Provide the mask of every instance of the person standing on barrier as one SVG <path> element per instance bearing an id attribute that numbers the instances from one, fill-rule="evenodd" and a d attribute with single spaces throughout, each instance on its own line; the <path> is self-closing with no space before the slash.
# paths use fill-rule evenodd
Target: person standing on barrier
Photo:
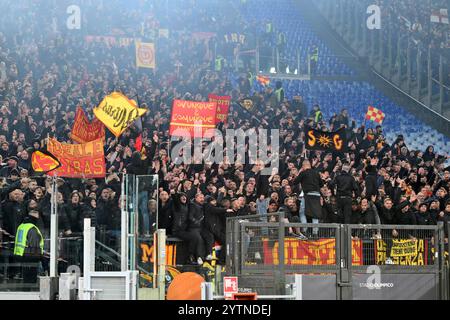
<path id="1" fill-rule="evenodd" d="M 213 197 L 207 196 L 205 207 L 205 222 L 204 227 L 202 231 L 202 236 L 205 239 L 206 257 L 205 259 L 209 261 L 212 260 L 212 248 L 214 244 L 214 240 L 219 241 L 222 247 L 220 253 L 219 260 L 219 264 L 224 264 L 226 255 L 226 246 L 225 248 L 226 240 L 226 236 L 225 232 L 226 226 L 226 213 L 231 213 L 234 211 L 231 209 L 226 209 L 217 207 L 217 200 Z"/>
<path id="2" fill-rule="evenodd" d="M 44 239 L 37 225 L 39 217 L 39 212 L 36 210 L 31 210 L 28 215 L 24 220 L 22 224 L 18 227 L 15 240 L 14 255 L 23 265 L 22 267 L 23 281 L 25 283 L 31 283 L 35 284 L 37 282 L 38 268 L 44 253 Z"/>
<path id="3" fill-rule="evenodd" d="M 337 176 L 331 184 L 332 188 L 336 187 L 336 192 L 338 208 L 341 222 L 345 224 L 351 224 L 352 212 L 351 206 L 352 204 L 352 198 L 355 193 L 355 197 L 359 197 L 359 188 L 353 176 L 349 173 L 350 167 L 348 164 L 344 164 L 342 168 L 342 172 Z"/>
<path id="4" fill-rule="evenodd" d="M 173 212 L 173 223 L 172 234 L 177 237 L 188 243 L 188 250 L 189 254 L 188 263 L 201 265 L 203 264 L 204 246 L 203 240 L 200 233 L 201 229 L 201 223 L 204 218 L 203 213 L 203 204 L 194 204 L 195 199 L 189 204 L 187 196 L 183 191 L 176 194 L 172 190 L 172 197 L 174 205 Z"/>
<path id="5" fill-rule="evenodd" d="M 305 205 L 305 214 L 307 218 L 308 223 L 319 223 L 319 221 L 322 217 L 321 195 L 320 190 L 323 186 L 323 182 L 318 171 L 312 168 L 311 162 L 308 160 L 303 160 L 302 167 L 297 176 L 292 183 L 295 185 L 300 183 L 302 189 L 304 193 Z M 313 236 L 316 237 L 318 236 L 318 229 L 313 227 Z M 318 159 L 315 159 L 315 163 L 317 163 Z"/>

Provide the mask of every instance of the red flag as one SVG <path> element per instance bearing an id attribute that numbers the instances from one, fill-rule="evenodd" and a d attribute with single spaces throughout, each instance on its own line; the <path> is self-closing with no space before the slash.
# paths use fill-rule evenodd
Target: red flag
<path id="1" fill-rule="evenodd" d="M 142 134 L 138 134 L 140 135 L 136 138 L 135 145 L 135 147 L 137 151 L 141 152 L 142 148 Z"/>

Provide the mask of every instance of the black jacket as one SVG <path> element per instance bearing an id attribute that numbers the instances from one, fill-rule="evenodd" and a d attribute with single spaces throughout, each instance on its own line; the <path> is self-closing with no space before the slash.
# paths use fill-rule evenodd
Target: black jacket
<path id="1" fill-rule="evenodd" d="M 377 175 L 375 172 L 371 172 L 366 176 L 365 181 L 366 191 L 365 193 L 367 198 L 370 200 L 372 196 L 376 195 L 378 194 L 377 181 Z"/>
<path id="2" fill-rule="evenodd" d="M 363 224 L 380 224 L 380 217 L 379 217 L 377 209 L 375 205 L 369 205 L 368 209 L 365 211 L 361 211 L 361 212 L 358 223 Z"/>
<path id="3" fill-rule="evenodd" d="M 342 172 L 341 174 L 337 176 L 332 184 L 332 186 L 336 186 L 337 190 L 336 194 L 339 198 L 344 196 L 348 197 L 352 197 L 353 196 L 353 192 L 355 192 L 356 196 L 359 196 L 359 189 L 358 185 L 355 180 L 350 174 L 346 172 Z"/>
<path id="4" fill-rule="evenodd" d="M 18 227 L 23 221 L 26 216 L 26 208 L 25 203 L 19 203 L 15 201 L 7 201 L 3 208 L 3 212 L 2 227 L 5 231 L 14 236 Z"/>
<path id="5" fill-rule="evenodd" d="M 396 215 L 396 224 L 403 225 L 415 225 L 417 224 L 416 215 L 414 211 L 409 210 L 405 212 L 401 212 L 401 210 L 399 210 Z"/>
<path id="6" fill-rule="evenodd" d="M 222 232 L 224 232 L 226 227 L 226 209 L 214 206 L 210 204 L 205 204 L 204 209 L 205 207 L 204 213 L 205 211 L 205 227 L 210 231 L 213 233 Z"/>
<path id="7" fill-rule="evenodd" d="M 424 212 L 426 213 L 421 213 L 418 211 L 415 212 L 417 225 L 433 225 L 435 224 L 431 215 L 429 211 Z"/>
<path id="8" fill-rule="evenodd" d="M 204 217 L 205 219 L 204 212 L 204 205 L 201 205 L 196 202 L 194 198 L 190 203 L 189 208 L 188 229 L 195 229 L 202 228 L 204 223 Z"/>
<path id="9" fill-rule="evenodd" d="M 293 183 L 295 185 L 300 183 L 303 191 L 305 194 L 309 192 L 320 192 L 320 188 L 323 186 L 323 182 L 321 178 L 319 173 L 314 169 L 309 169 L 300 173 L 295 179 Z"/>
<path id="10" fill-rule="evenodd" d="M 163 205 L 161 201 L 159 202 L 158 207 L 158 228 L 161 229 L 166 229 L 168 234 L 170 234 L 172 230 L 173 216 L 173 208 L 172 200 L 170 199 Z"/>
<path id="11" fill-rule="evenodd" d="M 95 211 L 96 215 L 96 225 L 100 225 L 104 226 L 108 230 L 120 230 L 121 220 L 121 215 L 120 210 L 116 204 L 115 200 L 109 200 L 105 201 L 100 197 L 97 202 L 97 207 Z"/>
<path id="12" fill-rule="evenodd" d="M 395 216 L 396 218 L 394 207 L 393 207 L 390 209 L 385 208 L 383 204 L 380 201 L 377 205 L 379 216 L 382 224 L 387 225 L 395 224 Z"/>
<path id="13" fill-rule="evenodd" d="M 68 225 L 70 226 L 70 230 L 74 233 L 82 233 L 84 228 L 83 223 L 84 225 L 84 218 L 90 218 L 89 214 L 89 210 L 83 205 L 85 204 L 79 204 L 75 205 L 71 203 L 69 203 L 65 205 L 66 214 L 68 221 Z"/>
<path id="14" fill-rule="evenodd" d="M 172 226 L 172 234 L 175 235 L 179 232 L 184 231 L 186 231 L 188 227 L 189 207 L 188 203 L 184 204 L 180 202 L 178 193 L 171 196 L 173 197 L 172 198 L 173 203 L 172 210 L 173 221 Z"/>

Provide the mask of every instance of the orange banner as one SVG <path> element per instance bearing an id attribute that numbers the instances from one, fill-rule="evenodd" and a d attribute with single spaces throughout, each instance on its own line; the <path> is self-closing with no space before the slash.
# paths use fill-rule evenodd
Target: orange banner
<path id="1" fill-rule="evenodd" d="M 181 100 L 174 100 L 170 126 L 170 136 L 176 136 L 189 137 L 193 138 L 210 136 L 212 135 L 205 132 L 209 129 L 214 129 L 215 125 L 217 108 L 217 102 L 201 102 Z"/>
<path id="2" fill-rule="evenodd" d="M 62 166 L 50 172 L 49 175 L 62 177 L 77 178 L 103 178 L 106 174 L 105 159 L 102 139 L 98 139 L 93 141 L 82 144 L 67 144 L 58 142 L 55 138 L 50 138 L 48 141 L 47 150 L 57 158 Z"/>
<path id="3" fill-rule="evenodd" d="M 79 143 L 84 143 L 88 142 L 105 137 L 105 127 L 101 121 L 96 118 L 91 122 L 89 120 L 81 107 L 78 107 L 76 113 L 73 127 L 72 129 L 70 138 L 75 141 Z"/>
<path id="4" fill-rule="evenodd" d="M 230 96 L 219 96 L 212 94 L 208 94 L 209 102 L 216 102 L 217 104 L 216 118 L 215 123 L 217 124 L 221 122 L 225 123 L 226 125 L 228 115 L 231 98 Z"/>
<path id="5" fill-rule="evenodd" d="M 335 247 L 335 239 L 321 239 L 314 241 L 306 240 L 301 240 L 293 238 L 285 238 L 285 265 L 332 265 L 336 264 Z M 279 264 L 278 250 L 278 241 L 272 241 L 267 238 L 263 239 L 264 264 Z M 352 253 L 353 265 L 362 265 L 362 240 L 352 240 Z"/>

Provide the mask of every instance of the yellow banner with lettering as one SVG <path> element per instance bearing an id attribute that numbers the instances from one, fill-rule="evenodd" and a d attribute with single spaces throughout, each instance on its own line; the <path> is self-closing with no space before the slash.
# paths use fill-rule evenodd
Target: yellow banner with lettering
<path id="1" fill-rule="evenodd" d="M 104 98 L 98 106 L 93 110 L 96 117 L 118 138 L 126 129 L 130 125 L 138 118 L 144 115 L 147 111 L 147 109 L 140 108 L 139 109 L 135 101 L 129 99 L 121 93 L 117 92 L 114 92 Z"/>
<path id="2" fill-rule="evenodd" d="M 428 240 L 420 239 L 394 239 L 390 241 L 375 240 L 375 260 L 376 264 L 412 265 L 429 265 L 428 249 Z"/>

